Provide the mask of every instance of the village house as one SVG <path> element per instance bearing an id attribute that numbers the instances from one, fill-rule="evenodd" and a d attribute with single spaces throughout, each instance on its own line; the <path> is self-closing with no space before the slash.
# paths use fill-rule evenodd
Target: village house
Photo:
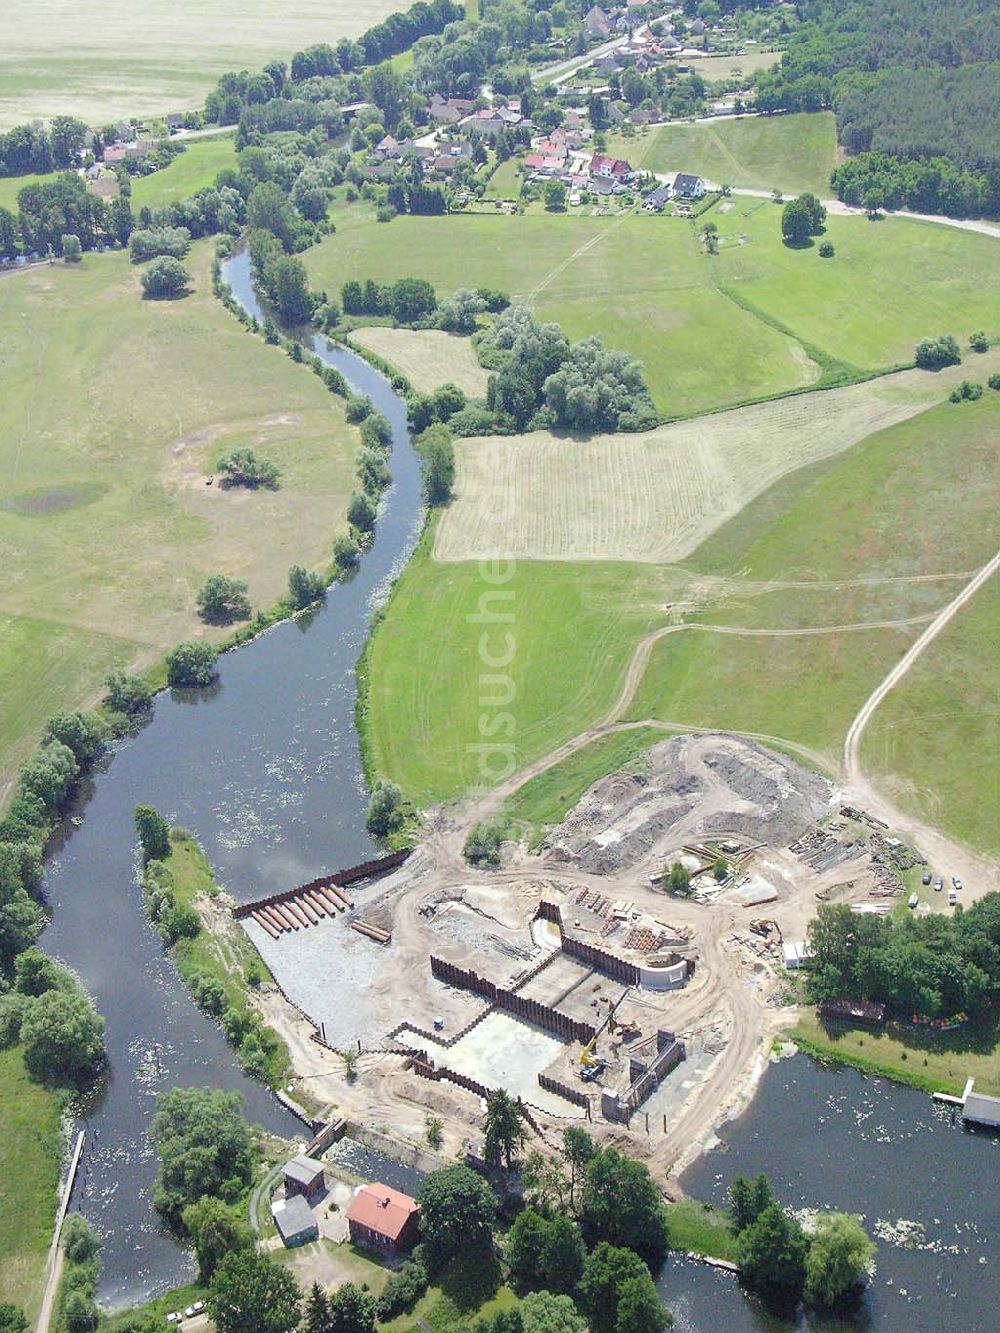
<path id="1" fill-rule="evenodd" d="M 125 150 L 125 159 L 132 161 L 141 161 L 157 146 L 153 140 L 142 140 L 135 143 L 126 145 Z"/>
<path id="2" fill-rule="evenodd" d="M 414 1199 L 381 1183 L 364 1185 L 356 1193 L 346 1213 L 352 1243 L 377 1249 L 395 1255 L 413 1247 L 418 1237 L 419 1221 L 419 1207 Z"/>
<path id="3" fill-rule="evenodd" d="M 600 154 L 594 154 L 590 160 L 588 171 L 592 177 L 609 179 L 623 185 L 630 181 L 635 174 L 630 164 L 626 161 Z"/>
<path id="4" fill-rule="evenodd" d="M 606 38 L 610 36 L 612 31 L 612 25 L 610 19 L 603 9 L 596 5 L 588 11 L 584 18 L 584 26 L 589 37 L 596 38 Z"/>
<path id="5" fill-rule="evenodd" d="M 470 99 L 454 98 L 445 99 L 439 94 L 432 94 L 427 110 L 429 118 L 439 124 L 454 124 L 473 111 L 474 104 Z"/>
<path id="6" fill-rule="evenodd" d="M 126 157 L 126 145 L 119 143 L 114 143 L 105 147 L 103 151 L 102 158 L 103 162 L 108 165 L 116 165 L 124 161 Z"/>
<path id="7" fill-rule="evenodd" d="M 666 185 L 661 185 L 654 189 L 644 202 L 643 207 L 646 212 L 661 212 L 670 198 L 670 188 Z"/>
<path id="8" fill-rule="evenodd" d="M 495 108 L 484 108 L 474 113 L 466 122 L 468 128 L 479 132 L 487 137 L 492 138 L 499 134 L 504 128 L 513 128 L 521 124 L 524 119 L 520 111 L 507 106 L 500 106 Z"/>
<path id="9" fill-rule="evenodd" d="M 167 113 L 165 117 L 165 123 L 169 133 L 174 134 L 183 127 L 184 117 L 182 113 L 174 112 L 172 113 Z"/>
<path id="10" fill-rule="evenodd" d="M 274 1200 L 271 1206 L 272 1216 L 282 1242 L 286 1248 L 293 1248 L 318 1240 L 319 1236 L 318 1223 L 304 1197 L 296 1195 L 289 1198 Z"/>
<path id="11" fill-rule="evenodd" d="M 701 199 L 706 192 L 705 181 L 699 176 L 678 172 L 671 185 L 672 193 L 674 197 L 688 201 Z"/>

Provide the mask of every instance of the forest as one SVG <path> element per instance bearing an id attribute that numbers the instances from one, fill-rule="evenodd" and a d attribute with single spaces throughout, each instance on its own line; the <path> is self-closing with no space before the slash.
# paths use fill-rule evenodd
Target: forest
<path id="1" fill-rule="evenodd" d="M 804 8 L 806 21 L 792 34 L 780 67 L 757 76 L 757 105 L 763 111 L 801 111 L 832 107 L 836 115 L 839 140 L 850 153 L 874 153 L 912 160 L 941 156 L 966 177 L 960 190 L 948 192 L 936 211 L 955 212 L 946 196 L 957 192 L 966 211 L 995 212 L 1000 198 L 1000 13 L 993 0 L 958 0 L 944 7 L 925 0 L 878 0 L 864 5 L 852 0 L 815 0 Z"/>

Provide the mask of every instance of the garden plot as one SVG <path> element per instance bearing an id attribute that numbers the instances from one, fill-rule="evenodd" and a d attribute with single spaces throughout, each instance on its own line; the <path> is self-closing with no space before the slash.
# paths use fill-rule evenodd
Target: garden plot
<path id="1" fill-rule="evenodd" d="M 350 336 L 350 341 L 380 356 L 408 379 L 417 392 L 428 393 L 447 383 L 455 384 L 469 397 L 485 397 L 489 373 L 479 364 L 470 339 L 437 330 L 413 330 L 374 326 L 355 329 Z"/>
<path id="2" fill-rule="evenodd" d="M 912 416 L 941 399 L 969 371 L 960 365 L 933 376 L 921 371 L 906 371 L 844 388 L 796 396 L 663 426 L 646 433 L 574 440 L 541 431 L 520 437 L 475 438 L 458 444 L 456 499 L 443 515 L 436 532 L 433 557 L 441 563 L 485 559 L 679 561 L 692 553 L 710 534 L 781 477 L 797 469 L 845 451 L 876 432 Z"/>

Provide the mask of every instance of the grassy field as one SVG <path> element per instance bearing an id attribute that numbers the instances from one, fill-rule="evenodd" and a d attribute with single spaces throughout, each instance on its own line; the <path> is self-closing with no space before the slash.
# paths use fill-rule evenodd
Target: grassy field
<path id="1" fill-rule="evenodd" d="M 823 261 L 817 247 L 789 250 L 780 237 L 780 210 L 772 204 L 736 199 L 730 212 L 713 211 L 722 243 L 716 271 L 719 281 L 740 300 L 794 330 L 796 335 L 833 356 L 867 369 L 911 360 L 919 338 L 952 331 L 964 345 L 969 335 L 982 328 L 992 336 L 1000 335 L 1000 310 L 994 294 L 1000 281 L 1000 248 L 994 238 L 936 224 L 889 217 L 874 223 L 861 216 L 827 218 L 825 238 L 834 243 L 835 257 Z"/>
<path id="2" fill-rule="evenodd" d="M 968 1077 L 975 1077 L 977 1092 L 1000 1096 L 1000 1044 L 996 1044 L 996 1032 L 963 1030 L 947 1033 L 924 1033 L 917 1029 L 905 1032 L 896 1027 L 880 1032 L 821 1023 L 813 1010 L 805 1013 L 790 1036 L 811 1054 L 842 1061 L 929 1090 L 961 1095 Z"/>
<path id="3" fill-rule="evenodd" d="M 688 557 L 711 533 L 784 474 L 850 448 L 877 431 L 942 400 L 967 371 L 960 365 L 935 376 L 915 369 L 820 393 L 804 394 L 663 426 L 642 434 L 597 436 L 572 442 L 544 431 L 517 437 L 486 437 L 459 442 L 456 501 L 445 511 L 437 531 L 435 557 L 442 560 L 480 559 L 499 555 L 538 559 L 620 559 L 673 562 Z M 1000 368 L 1000 353 L 989 353 L 983 364 Z"/>
<path id="4" fill-rule="evenodd" d="M 395 8 L 391 0 L 364 0 L 360 5 L 341 0 L 303 0 L 292 9 L 279 9 L 267 0 L 205 0 L 197 4 L 175 5 L 166 0 L 150 0 L 138 10 L 120 0 L 109 0 L 82 15 L 71 0 L 9 0 L 4 7 L 4 36 L 0 52 L 0 129 L 38 117 L 70 113 L 96 125 L 125 116 L 152 114 L 199 107 L 216 79 L 223 71 L 258 68 L 274 56 L 288 59 L 293 52 L 315 42 L 335 43 L 341 36 L 355 36 L 386 17 Z"/>
<path id="5" fill-rule="evenodd" d="M 485 195 L 485 199 L 516 199 L 520 189 L 520 160 L 515 157 L 511 157 L 499 164 L 489 180 Z"/>
<path id="6" fill-rule="evenodd" d="M 986 585 L 917 661 L 910 673 L 886 698 L 874 716 L 863 741 L 862 757 L 867 773 L 903 807 L 932 824 L 942 826 L 966 844 L 995 857 L 1000 854 L 1000 658 L 997 647 L 1000 636 L 1000 586 L 995 579 Z"/>
<path id="7" fill-rule="evenodd" d="M 823 197 L 831 197 L 830 174 L 836 162 L 836 139 L 833 113 L 824 112 L 768 117 L 753 116 L 655 127 L 637 138 L 614 137 L 608 150 L 651 172 L 696 172 L 712 182 L 750 189 L 781 189 L 789 194 L 809 190 Z M 729 69 L 724 60 L 696 62 L 722 69 L 714 78 L 725 77 Z M 712 78 L 713 74 L 703 72 L 703 77 Z M 770 63 L 779 57 L 769 56 Z"/>
<path id="8" fill-rule="evenodd" d="M 672 1249 L 720 1258 L 732 1262 L 736 1262 L 736 1239 L 732 1232 L 727 1215 L 720 1210 L 690 1198 L 667 1204 L 670 1245 Z"/>
<path id="9" fill-rule="evenodd" d="M 815 384 L 824 364 L 856 374 L 910 362 L 918 338 L 952 329 L 965 338 L 979 327 L 1000 334 L 991 293 L 1000 278 L 1000 249 L 990 237 L 895 218 L 876 225 L 861 217 L 830 218 L 828 230 L 837 252 L 833 260 L 820 260 L 816 247 L 791 251 L 780 240 L 780 211 L 768 201 L 734 198 L 711 211 L 722 237 L 722 251 L 715 259 L 702 254 L 694 228 L 677 219 L 630 215 L 612 219 L 568 215 L 404 217 L 379 225 L 367 210 L 346 210 L 336 232 L 304 256 L 313 286 L 336 293 L 349 278 L 420 276 L 432 281 L 442 296 L 465 284 L 496 287 L 533 306 L 540 318 L 558 320 L 573 339 L 599 331 L 609 346 L 623 349 L 643 362 L 654 401 L 665 415 L 673 416 L 715 409 Z"/>
<path id="10" fill-rule="evenodd" d="M 111 664 L 149 664 L 181 638 L 205 632 L 195 612 L 194 596 L 207 573 L 219 571 L 248 580 L 253 604 L 267 607 L 285 590 L 288 565 L 325 563 L 334 533 L 343 529 L 357 436 L 344 420 L 342 407 L 309 372 L 243 330 L 210 295 L 208 241 L 189 256 L 196 291 L 181 302 L 142 302 L 138 274 L 123 254 L 88 255 L 77 268 L 56 265 L 0 279 L 0 471 L 4 477 L 0 529 L 5 576 L 0 584 L 0 788 L 33 745 L 44 718 L 61 707 L 78 706 L 94 696 Z M 236 445 L 252 445 L 284 469 L 278 492 L 242 493 L 204 485 L 220 454 Z"/>
<path id="11" fill-rule="evenodd" d="M 679 222 L 645 215 L 610 218 L 535 215 L 518 217 L 458 216 L 447 218 L 399 217 L 387 226 L 356 212 L 329 238 L 303 256 L 313 285 L 336 293 L 347 279 L 377 275 L 383 282 L 411 274 L 431 280 L 443 296 L 461 286 L 480 285 L 499 288 L 532 305 L 542 319 L 558 320 L 572 339 L 599 331 L 609 346 L 623 349 L 643 361 L 654 400 L 665 414 L 694 412 L 809 384 L 817 372 L 796 342 L 745 312 L 714 289 L 708 259 L 701 255 L 692 229 Z"/>
<path id="12" fill-rule="evenodd" d="M 32 1322 L 37 1314 L 42 1294 L 44 1259 L 51 1237 L 57 1204 L 60 1175 L 61 1140 L 60 1135 L 61 1103 L 57 1095 L 28 1078 L 19 1047 L 0 1050 L 0 1205 L 0 1302 L 12 1302 L 23 1308 Z"/>
<path id="13" fill-rule="evenodd" d="M 31 174 L 14 177 L 0 177 L 0 208 L 5 208 L 16 215 L 18 210 L 17 198 L 20 191 L 28 186 L 49 183 L 57 178 L 58 173 L 53 172 L 45 174 Z"/>
<path id="14" fill-rule="evenodd" d="M 136 215 L 142 207 L 157 208 L 188 198 L 199 190 L 213 185 L 218 172 L 227 167 L 236 167 L 235 141 L 231 135 L 192 140 L 186 143 L 184 151 L 165 168 L 148 176 L 139 177 L 133 181 L 131 203 Z"/>
<path id="15" fill-rule="evenodd" d="M 428 393 L 448 382 L 455 384 L 469 397 L 485 398 L 489 373 L 480 365 L 470 339 L 436 330 L 397 329 L 383 326 L 372 326 L 355 329 L 350 336 L 350 341 L 375 353 L 390 363 L 405 376 L 418 392 Z"/>
<path id="16" fill-rule="evenodd" d="M 603 718 L 620 690 L 625 665 L 642 634 L 660 626 L 697 621 L 760 633 L 723 634 L 692 628 L 670 634 L 655 647 L 627 717 L 683 726 L 727 727 L 776 737 L 821 769 L 836 773 L 844 734 L 857 708 L 933 615 L 996 548 L 1000 535 L 995 439 L 1000 420 L 1000 395 L 989 395 L 976 405 L 943 404 L 872 436 L 843 454 L 788 474 L 723 526 L 682 565 L 519 560 L 507 585 L 513 621 L 491 632 L 513 635 L 511 677 L 514 761 L 518 769 Z M 421 802 L 446 799 L 481 782 L 477 749 L 499 711 L 478 681 L 480 621 L 471 620 L 488 585 L 472 562 L 442 564 L 427 556 L 432 531 L 404 575 L 373 642 L 371 658 L 371 734 L 376 767 Z M 539 832 L 616 759 L 632 760 L 631 742 L 615 736 L 535 780 L 508 804 L 504 813 Z M 933 778 L 940 822 L 948 828 L 955 771 L 966 762 L 960 745 L 948 750 Z M 968 670 L 985 683 L 990 666 L 988 642 L 978 635 L 970 648 Z M 990 732 L 984 728 L 976 764 L 998 763 Z"/>

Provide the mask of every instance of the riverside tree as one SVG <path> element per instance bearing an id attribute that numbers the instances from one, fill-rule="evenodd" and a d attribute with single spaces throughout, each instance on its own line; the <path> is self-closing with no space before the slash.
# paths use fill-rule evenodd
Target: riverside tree
<path id="1" fill-rule="evenodd" d="M 151 709 L 153 701 L 153 693 L 147 682 L 140 677 L 126 674 L 122 671 L 114 671 L 105 680 L 107 691 L 105 702 L 108 708 L 131 718 L 142 715 Z"/>
<path id="2" fill-rule="evenodd" d="M 96 1011 L 88 996 L 75 987 L 71 989 L 50 990 L 30 1002 L 20 1027 L 26 1068 L 35 1078 L 80 1083 L 93 1076 L 104 1057 L 104 1020 Z"/>
<path id="3" fill-rule="evenodd" d="M 800 1224 L 787 1216 L 777 1205 L 772 1203 L 740 1234 L 737 1247 L 740 1275 L 747 1284 L 761 1290 L 776 1290 L 798 1298 L 803 1291 L 809 1242 Z"/>
<path id="4" fill-rule="evenodd" d="M 477 1254 L 486 1256 L 492 1253 L 492 1231 L 496 1218 L 496 1207 L 493 1195 L 485 1181 L 467 1166 L 453 1166 L 434 1172 L 427 1176 L 420 1188 L 417 1199 L 421 1209 L 421 1230 L 426 1260 L 431 1271 L 439 1271 L 460 1254 L 468 1259 Z"/>
<path id="5" fill-rule="evenodd" d="M 666 1326 L 667 1314 L 660 1303 L 648 1269 L 640 1257 L 630 1249 L 600 1242 L 587 1259 L 580 1289 L 591 1333 L 658 1333 Z M 634 1322 L 638 1309 L 653 1314 L 653 1322 L 644 1324 Z M 619 1325 L 619 1317 L 628 1310 L 629 1322 Z"/>
<path id="6" fill-rule="evenodd" d="M 326 586 L 321 574 L 308 571 L 302 566 L 294 564 L 289 570 L 289 595 L 294 607 L 302 609 L 322 599 L 326 592 Z"/>
<path id="7" fill-rule="evenodd" d="M 169 685 L 178 688 L 202 688 L 211 684 L 217 678 L 217 653 L 211 645 L 202 641 L 185 641 L 175 647 L 166 657 Z"/>
<path id="8" fill-rule="evenodd" d="M 652 1267 L 662 1263 L 668 1248 L 667 1215 L 662 1197 L 645 1165 L 622 1155 L 612 1148 L 598 1150 L 587 1166 L 581 1201 L 581 1223 L 585 1236 L 590 1242 L 605 1241 L 614 1246 L 624 1246 L 638 1254 Z"/>
<path id="9" fill-rule="evenodd" d="M 432 507 L 446 504 L 452 498 L 455 475 L 455 456 L 451 433 L 447 426 L 441 423 L 436 423 L 425 430 L 416 438 L 415 445 L 422 456 L 424 489 L 427 504 Z"/>
<path id="10" fill-rule="evenodd" d="M 399 787 L 391 781 L 378 780 L 373 789 L 365 819 L 366 830 L 375 837 L 384 838 L 401 828 L 403 823 L 403 798 Z"/>
<path id="11" fill-rule="evenodd" d="M 299 1326 L 301 1292 L 292 1274 L 267 1256 L 248 1249 L 226 1255 L 219 1264 L 214 1274 L 206 1306 L 217 1333 L 295 1333 Z"/>
<path id="12" fill-rule="evenodd" d="M 135 808 L 134 814 L 136 829 L 140 842 L 144 863 L 154 860 L 163 861 L 171 855 L 171 848 L 168 823 L 152 805 L 139 804 Z"/>
<path id="13" fill-rule="evenodd" d="M 199 1281 L 205 1284 L 210 1282 L 218 1266 L 227 1254 L 248 1250 L 253 1247 L 253 1237 L 246 1222 L 221 1200 L 206 1195 L 184 1209 L 182 1215 L 183 1226 L 192 1239 L 198 1264 Z"/>
<path id="14" fill-rule="evenodd" d="M 252 1183 L 254 1165 L 253 1138 L 243 1115 L 243 1100 L 240 1094 L 208 1088 L 173 1088 L 162 1097 L 150 1132 L 159 1156 L 159 1169 L 153 1192 L 154 1206 L 171 1222 L 176 1223 L 187 1206 L 208 1195 L 229 1203 L 235 1202 Z"/>
<path id="15" fill-rule="evenodd" d="M 806 1261 L 804 1294 L 807 1302 L 818 1306 L 832 1308 L 850 1302 L 857 1294 L 864 1282 L 875 1254 L 875 1247 L 863 1228 L 859 1217 L 841 1213 L 819 1214 L 815 1234 L 811 1237 Z"/>

